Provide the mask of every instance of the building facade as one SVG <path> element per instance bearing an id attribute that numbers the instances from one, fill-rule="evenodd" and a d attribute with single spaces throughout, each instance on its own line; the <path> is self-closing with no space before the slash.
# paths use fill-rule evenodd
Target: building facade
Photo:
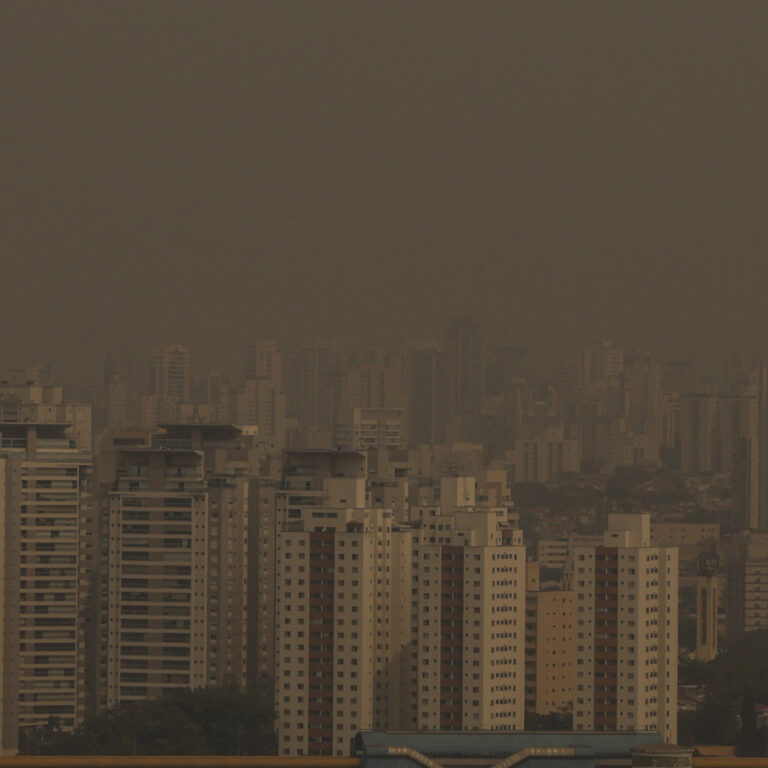
<path id="1" fill-rule="evenodd" d="M 576 629 L 574 730 L 610 730 L 659 731 L 668 742 L 675 743 L 677 733 L 677 627 L 678 569 L 676 548 L 652 546 L 650 536 L 650 515 L 621 515 L 611 514 L 601 547 L 575 547 L 574 580 Z"/>

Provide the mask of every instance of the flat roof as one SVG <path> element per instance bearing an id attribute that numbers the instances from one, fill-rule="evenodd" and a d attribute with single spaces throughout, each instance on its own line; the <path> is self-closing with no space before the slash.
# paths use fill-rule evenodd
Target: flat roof
<path id="1" fill-rule="evenodd" d="M 661 743 L 662 738 L 658 732 L 561 731 L 557 732 L 533 731 L 512 731 L 506 732 L 482 730 L 474 731 L 388 731 L 368 730 L 359 732 L 354 739 L 355 749 L 364 754 L 386 754 L 390 747 L 409 747 L 429 756 L 439 757 L 443 756 L 479 758 L 486 756 L 507 756 L 526 747 L 571 747 L 590 750 L 595 755 L 629 755 L 632 749 L 645 745 Z"/>

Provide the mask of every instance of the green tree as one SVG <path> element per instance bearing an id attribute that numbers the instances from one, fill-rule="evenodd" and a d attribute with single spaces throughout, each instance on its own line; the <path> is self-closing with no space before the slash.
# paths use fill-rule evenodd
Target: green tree
<path id="1" fill-rule="evenodd" d="M 88 718 L 72 733 L 63 733 L 53 722 L 23 735 L 20 747 L 21 754 L 74 755 L 100 754 L 137 755 L 274 754 L 273 713 L 257 696 L 233 687 L 177 691 L 153 700 L 127 703 Z"/>
<path id="2" fill-rule="evenodd" d="M 525 712 L 525 721 L 524 726 L 526 731 L 571 731 L 573 722 L 572 713 L 569 707 L 564 707 L 559 710 L 550 712 L 543 715 L 533 712 Z"/>
<path id="3" fill-rule="evenodd" d="M 738 748 L 738 756 L 756 757 L 763 756 L 764 752 L 763 736 L 758 728 L 755 711 L 755 700 L 749 685 L 744 692 L 741 709 L 741 730 Z"/>

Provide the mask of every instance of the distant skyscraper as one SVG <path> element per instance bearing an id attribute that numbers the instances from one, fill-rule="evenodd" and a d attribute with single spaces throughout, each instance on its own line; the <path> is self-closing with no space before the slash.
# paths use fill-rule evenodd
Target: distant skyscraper
<path id="1" fill-rule="evenodd" d="M 484 349 L 478 323 L 468 316 L 452 319 L 448 327 L 445 338 L 445 364 L 446 410 L 447 421 L 453 435 L 459 441 L 475 441 L 478 428 L 478 423 L 483 404 L 484 390 Z"/>
<path id="2" fill-rule="evenodd" d="M 728 635 L 732 639 L 738 639 L 743 633 L 768 628 L 768 591 L 765 586 L 768 582 L 768 534 L 763 532 L 744 532 L 734 537 L 728 565 L 727 602 Z"/>
<path id="3" fill-rule="evenodd" d="M 162 399 L 174 399 L 179 402 L 188 402 L 190 398 L 190 355 L 188 349 L 183 346 L 156 347 L 152 352 L 150 358 L 150 385 L 152 394 L 156 394 Z"/>
<path id="4" fill-rule="evenodd" d="M 341 415 L 337 423 L 336 436 L 336 446 L 354 450 L 385 449 L 396 449 L 404 447 L 402 416 L 401 409 L 373 408 L 352 408 Z"/>
<path id="5" fill-rule="evenodd" d="M 271 339 L 252 343 L 248 347 L 245 380 L 266 379 L 274 382 L 276 386 L 282 387 L 283 369 L 283 357 L 277 346 L 276 342 Z"/>
<path id="6" fill-rule="evenodd" d="M 406 419 L 408 438 L 408 444 L 412 447 L 442 444 L 444 436 L 445 404 L 443 352 L 435 348 L 409 348 L 406 354 L 405 377 L 407 414 Z"/>
<path id="7" fill-rule="evenodd" d="M 698 560 L 697 564 L 696 593 L 696 640 L 695 657 L 700 661 L 709 662 L 716 658 L 718 649 L 718 609 L 720 593 L 717 571 L 718 557 L 716 553 L 704 553 Z"/>
<path id="8" fill-rule="evenodd" d="M 681 401 L 680 426 L 681 471 L 685 473 L 720 472 L 733 471 L 743 439 L 758 437 L 758 400 L 753 396 L 720 396 L 703 394 L 684 396 Z"/>
<path id="9" fill-rule="evenodd" d="M 106 427 L 111 430 L 136 426 L 137 415 L 136 388 L 136 379 L 133 361 L 128 354 L 117 352 L 110 352 L 107 357 L 105 368 L 104 386 L 105 418 Z"/>
<path id="10" fill-rule="evenodd" d="M 186 347 L 181 346 L 155 347 L 150 356 L 150 392 L 142 399 L 141 410 L 141 424 L 146 427 L 153 427 L 159 423 L 178 421 L 182 418 L 180 405 L 191 402 L 190 355 Z"/>
<path id="11" fill-rule="evenodd" d="M 326 443 L 326 447 L 331 447 L 345 377 L 344 354 L 335 340 L 318 340 L 293 352 L 288 357 L 286 369 L 287 397 L 287 416 L 297 419 L 300 430 L 320 431 L 322 441 Z"/>
<path id="12" fill-rule="evenodd" d="M 605 341 L 591 345 L 585 350 L 582 357 L 582 383 L 587 391 L 609 387 L 617 387 L 620 383 L 620 377 L 624 370 L 624 353 L 622 349 L 615 346 L 609 341 Z"/>
<path id="13" fill-rule="evenodd" d="M 758 486 L 758 510 L 757 514 L 758 520 L 758 525 L 761 530 L 768 530 L 768 368 L 760 368 L 758 382 L 758 417 L 757 438 Z"/>

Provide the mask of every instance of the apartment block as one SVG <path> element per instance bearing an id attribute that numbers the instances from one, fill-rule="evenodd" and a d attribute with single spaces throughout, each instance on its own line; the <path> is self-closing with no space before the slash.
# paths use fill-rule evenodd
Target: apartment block
<path id="1" fill-rule="evenodd" d="M 727 589 L 728 598 L 727 602 L 728 630 L 730 637 L 736 638 L 743 633 L 768 628 L 768 533 L 744 532 L 734 538 L 733 551 L 729 559 Z"/>
<path id="2" fill-rule="evenodd" d="M 415 639 L 418 660 L 415 687 L 418 730 L 514 730 L 524 728 L 524 666 L 525 554 L 521 532 L 508 525 L 506 509 L 488 510 L 455 507 L 445 516 L 440 508 L 419 508 L 412 510 L 412 520 L 419 523 L 418 541 L 414 545 L 417 588 Z"/>
<path id="3" fill-rule="evenodd" d="M 339 451 L 287 451 L 281 481 L 267 504 L 274 503 L 274 513 L 264 510 L 264 527 L 275 526 L 274 571 L 267 567 L 259 578 L 274 581 L 274 691 L 280 754 L 347 754 L 351 737 L 362 728 L 511 730 L 523 727 L 524 669 L 525 556 L 521 532 L 510 523 L 515 516 L 508 506 L 477 506 L 475 478 L 443 477 L 436 505 L 405 510 L 373 505 L 367 483 L 368 457 L 363 453 Z M 486 502 L 507 496 L 493 473 L 480 482 Z M 397 473 L 398 463 L 391 465 L 374 453 L 376 481 Z M 261 614 L 268 618 L 267 598 Z M 273 545 L 264 542 L 265 555 Z"/>
<path id="4" fill-rule="evenodd" d="M 270 695 L 274 692 L 275 668 L 277 652 L 275 616 L 277 600 L 277 545 L 278 535 L 284 524 L 303 520 L 304 510 L 318 510 L 323 507 L 363 508 L 367 505 L 366 478 L 368 472 L 366 454 L 353 451 L 316 450 L 289 450 L 284 452 L 281 465 L 273 476 L 253 480 L 249 515 L 252 532 L 251 544 L 259 555 L 249 563 L 251 586 L 255 585 L 256 593 L 253 603 L 255 619 L 249 632 L 249 657 L 255 661 L 249 675 L 249 683 Z"/>
<path id="5" fill-rule="evenodd" d="M 2 750 L 14 750 L 19 731 L 42 725 L 54 716 L 65 730 L 77 726 L 84 705 L 81 680 L 85 663 L 83 642 L 79 627 L 83 604 L 80 589 L 86 540 L 80 522 L 90 503 L 88 484 L 92 458 L 70 435 L 71 425 L 47 420 L 44 424 L 30 419 L 0 423 L 0 447 L 2 518 L 4 533 L 2 578 L 4 582 L 2 672 Z M 27 403 L 36 414 L 40 403 Z M 60 412 L 60 403 L 51 403 L 55 413 Z"/>
<path id="6" fill-rule="evenodd" d="M 677 702 L 677 625 L 678 565 L 676 548 L 651 545 L 649 514 L 611 514 L 601 547 L 575 547 L 574 582 L 576 628 L 574 730 L 610 730 L 659 731 L 668 742 L 676 742 Z"/>
<path id="7" fill-rule="evenodd" d="M 574 681 L 574 613 L 573 594 L 572 590 L 552 589 L 542 590 L 539 578 L 539 563 L 530 560 L 526 565 L 525 644 L 525 710 L 542 715 L 570 709 L 573 703 Z"/>
<path id="8" fill-rule="evenodd" d="M 114 474 L 102 492 L 108 518 L 108 548 L 101 575 L 105 608 L 103 612 L 104 702 L 106 706 L 158 696 L 175 689 L 230 684 L 245 686 L 246 674 L 248 525 L 249 471 L 254 461 L 248 435 L 230 425 L 169 425 L 151 436 L 149 444 L 114 444 L 110 456 Z"/>
<path id="9" fill-rule="evenodd" d="M 562 435 L 551 435 L 525 440 L 516 440 L 513 449 L 506 452 L 506 461 L 510 466 L 510 477 L 514 483 L 526 482 L 551 483 L 565 472 L 580 472 L 581 453 L 578 441 L 562 439 Z"/>
<path id="10" fill-rule="evenodd" d="M 681 399 L 680 428 L 681 470 L 685 473 L 718 472 L 733 471 L 740 447 L 744 439 L 754 440 L 758 435 L 758 398 L 750 395 L 741 396 L 689 395 Z"/>
<path id="11" fill-rule="evenodd" d="M 377 727 L 402 728 L 403 704 L 400 688 L 408 679 L 408 648 L 410 641 L 411 531 L 393 524 L 391 511 L 327 506 L 303 511 L 301 517 L 283 525 L 277 542 L 277 582 L 275 699 L 279 754 L 348 755 L 352 738 L 359 730 Z"/>
<path id="12" fill-rule="evenodd" d="M 405 444 L 405 431 L 403 421 L 402 410 L 398 408 L 362 408 L 357 407 L 347 410 L 337 423 L 336 434 L 336 441 L 338 445 L 353 450 L 388 449 L 401 449 Z"/>

